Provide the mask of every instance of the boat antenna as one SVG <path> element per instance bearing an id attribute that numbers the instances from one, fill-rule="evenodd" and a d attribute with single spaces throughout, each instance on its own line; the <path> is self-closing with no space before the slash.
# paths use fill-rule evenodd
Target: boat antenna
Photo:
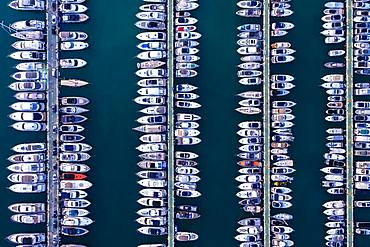
<path id="1" fill-rule="evenodd" d="M 11 25 L 8 25 L 4 24 L 4 21 L 1 21 L 0 24 L 1 28 L 10 35 L 14 32 L 15 32 L 17 31 L 9 26 Z"/>

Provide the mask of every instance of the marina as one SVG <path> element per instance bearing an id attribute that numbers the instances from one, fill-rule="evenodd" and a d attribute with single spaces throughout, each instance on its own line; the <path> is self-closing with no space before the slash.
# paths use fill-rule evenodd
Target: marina
<path id="1" fill-rule="evenodd" d="M 29 20 L 13 22 L 8 28 L 12 37 L 20 39 L 11 46 L 18 51 L 12 53 L 8 56 L 13 59 L 23 61 L 13 67 L 19 70 L 11 76 L 16 82 L 9 84 L 9 89 L 15 91 L 14 97 L 20 101 L 10 105 L 11 110 L 17 111 L 8 115 L 15 123 L 10 126 L 20 132 L 46 133 L 45 143 L 41 142 L 31 143 L 27 142 L 15 145 L 12 150 L 17 153 L 8 157 L 8 161 L 14 163 L 7 167 L 12 173 L 6 178 L 15 184 L 8 187 L 10 191 L 23 194 L 31 194 L 46 193 L 46 203 L 22 202 L 12 204 L 7 208 L 15 214 L 9 218 L 14 222 L 31 225 L 44 225 L 45 229 L 39 228 L 40 232 L 24 232 L 11 234 L 5 239 L 14 244 L 29 244 L 41 246 L 72 246 L 62 243 L 66 240 L 62 236 L 74 237 L 86 234 L 88 230 L 83 228 L 93 223 L 92 219 L 85 216 L 90 213 L 85 208 L 91 204 L 84 198 L 88 195 L 84 190 L 92 186 L 90 182 L 83 180 L 87 177 L 84 173 L 90 169 L 87 165 L 74 163 L 88 160 L 90 156 L 87 151 L 91 150 L 91 145 L 78 142 L 86 138 L 79 133 L 85 129 L 81 126 L 72 124 L 84 122 L 87 118 L 78 114 L 89 111 L 78 106 L 85 105 L 90 101 L 82 97 L 60 97 L 59 90 L 60 85 L 68 87 L 80 87 L 89 83 L 75 79 L 59 79 L 60 72 L 58 68 L 77 68 L 76 64 L 63 65 L 63 61 L 74 61 L 59 58 L 59 43 L 63 51 L 74 51 L 73 40 L 78 39 L 73 32 L 59 32 L 61 23 L 69 23 L 68 18 L 77 17 L 73 22 L 81 22 L 80 18 L 88 19 L 86 14 L 76 14 L 87 11 L 86 7 L 82 5 L 71 5 L 77 9 L 68 9 L 69 5 L 62 2 L 37 0 L 32 2 L 24 0 L 16 0 L 9 3 L 10 8 L 17 10 L 46 12 L 46 21 L 40 20 Z M 80 50 L 87 48 L 87 43 L 81 44 Z M 68 41 L 64 41 L 65 33 L 68 37 Z M 73 245 L 81 247 L 86 245 Z"/>
<path id="2" fill-rule="evenodd" d="M 92 204 L 88 208 L 95 222 L 89 230 L 93 233 L 77 238 L 67 238 L 68 242 L 75 242 L 89 246 L 112 246 L 122 244 L 118 236 L 125 236 L 127 246 L 138 246 L 144 243 L 164 243 L 169 246 L 185 244 L 175 241 L 176 228 L 197 233 L 199 238 L 194 244 L 201 246 L 223 246 L 240 245 L 234 238 L 236 222 L 250 216 L 237 208 L 238 198 L 234 195 L 239 191 L 234 180 L 237 170 L 235 152 L 240 146 L 236 134 L 238 124 L 246 121 L 246 116 L 233 111 L 238 101 L 245 105 L 251 102 L 234 96 L 251 87 L 236 83 L 236 68 L 240 61 L 236 52 L 235 26 L 253 22 L 235 15 L 238 6 L 234 3 L 228 4 L 218 0 L 211 2 L 198 2 L 202 5 L 191 15 L 200 19 L 196 26 L 202 36 L 199 48 L 201 54 L 199 73 L 194 79 L 177 80 L 175 71 L 168 70 L 165 119 L 168 132 L 163 132 L 167 137 L 167 184 L 168 230 L 169 234 L 163 238 L 141 235 L 134 230 L 140 225 L 132 222 L 139 219 L 135 212 L 141 208 L 134 202 L 138 199 L 138 191 L 149 192 L 137 185 L 138 177 L 132 174 L 143 171 L 136 166 L 138 153 L 134 147 L 143 144 L 131 129 L 140 125 L 139 121 L 146 121 L 145 115 L 137 112 L 140 108 L 131 100 L 136 97 L 138 77 L 134 76 L 137 51 L 133 48 L 139 43 L 134 37 L 138 31 L 133 24 L 138 20 L 134 18 L 142 1 L 127 4 L 115 2 L 117 8 L 113 10 L 104 4 L 88 1 L 90 21 L 85 24 L 64 29 L 74 30 L 86 28 L 91 46 L 82 55 L 89 65 L 77 71 L 63 70 L 60 79 L 82 77 L 92 84 L 81 91 L 81 96 L 92 99 L 88 116 L 92 121 L 85 122 L 87 129 L 83 134 L 94 146 L 88 180 L 95 184 L 89 192 L 88 199 Z M 295 116 L 293 129 L 295 141 L 288 149 L 295 166 L 294 182 L 290 184 L 293 206 L 283 211 L 295 216 L 289 223 L 294 230 L 290 237 L 297 246 L 322 246 L 328 229 L 324 228 L 322 204 L 332 197 L 320 188 L 320 181 L 324 175 L 320 171 L 323 162 L 322 155 L 325 148 L 325 129 L 332 128 L 332 124 L 324 121 L 324 115 L 327 95 L 318 86 L 322 75 L 332 73 L 333 69 L 325 69 L 323 65 L 328 59 L 319 32 L 321 27 L 319 15 L 324 2 L 315 1 L 302 3 L 294 1 L 291 8 L 295 14 L 289 19 L 272 18 L 270 24 L 266 26 L 266 15 L 260 18 L 264 34 L 263 52 L 271 55 L 270 42 L 290 42 L 296 51 L 294 62 L 282 66 L 269 63 L 268 59 L 261 62 L 261 79 L 269 81 L 273 74 L 287 73 L 295 77 L 296 85 L 286 97 L 269 96 L 270 89 L 277 90 L 280 84 L 264 83 L 258 87 L 263 96 L 260 108 L 262 113 L 270 111 L 269 115 L 259 115 L 262 136 L 270 136 L 270 132 L 279 128 L 272 128 L 272 101 L 284 99 L 298 102 L 293 111 Z M 188 147 L 177 146 L 175 135 L 182 131 L 176 131 L 177 93 L 174 89 L 179 82 L 199 86 L 196 92 L 201 98 L 202 107 L 191 111 L 202 117 L 198 130 L 201 131 L 201 144 Z M 176 198 L 175 180 L 176 174 L 176 152 L 185 150 L 199 154 L 197 161 L 202 180 L 197 183 L 202 196 L 195 199 Z M 269 217 L 283 210 L 269 207 L 273 200 L 270 193 L 273 185 L 270 179 L 277 167 L 265 165 L 271 163 L 270 156 L 263 152 L 263 204 L 264 212 L 257 215 L 263 217 L 263 236 L 264 246 L 275 246 L 269 241 L 274 234 L 271 230 L 283 229 L 291 231 L 287 228 L 273 228 Z M 199 207 L 201 215 L 200 219 L 189 221 L 176 219 L 176 204 L 190 203 Z M 271 23 L 292 22 L 297 27 L 281 40 L 275 36 L 267 43 Z M 4 237 L 16 232 L 30 231 L 30 227 L 44 231 L 44 225 L 26 226 L 9 223 L 9 228 L 1 231 Z M 159 60 L 167 63 L 160 68 L 175 68 L 175 47 L 171 48 L 167 39 L 167 57 Z M 364 222 L 359 228 L 366 227 L 366 209 L 353 208 L 353 222 Z M 1 135 L 16 145 L 25 142 L 23 135 L 19 137 L 10 129 Z M 15 64 L 9 59 L 4 59 L 4 67 L 10 69 L 0 78 L 10 83 L 9 74 L 15 73 L 10 68 Z M 4 189 L 2 193 L 6 207 L 19 199 Z M 353 188 L 354 204 L 366 201 L 366 195 Z M 367 236 L 353 235 L 355 246 L 367 246 Z M 61 96 L 75 96 L 78 89 L 61 87 Z M 10 90 L 4 89 L 2 103 L 12 106 Z M 122 27 L 128 32 L 118 32 L 111 27 L 112 20 L 122 22 Z M 25 133 L 28 142 L 38 143 L 42 140 L 29 133 Z M 346 174 L 350 174 L 350 152 L 346 150 Z M 355 155 L 352 172 L 356 175 L 357 162 L 366 160 Z M 265 140 L 261 148 L 269 151 L 273 141 Z M 357 77 L 354 72 L 354 82 L 361 83 L 366 82 L 366 77 Z M 15 153 L 6 151 L 9 146 L 6 142 L 3 160 Z M 343 124 L 357 126 L 351 122 L 347 111 Z M 109 62 L 95 59 L 97 55 L 112 58 Z M 352 200 L 349 193 L 343 198 L 348 206 Z M 220 9 L 224 9 L 225 21 L 220 23 Z M 118 7 L 125 7 L 130 15 L 123 15 Z M 4 128 L 14 122 L 4 117 Z M 353 95 L 358 101 L 366 101 L 366 97 Z M 15 42 L 13 38 L 3 37 L 8 44 Z M 28 196 L 29 200 L 45 202 L 45 198 L 36 199 Z M 6 24 L 23 19 L 17 19 L 5 19 Z M 62 59 L 68 59 L 67 54 L 60 50 Z M 8 212 L 2 212 L 0 217 L 9 218 Z M 346 144 L 353 140 L 347 133 Z M 309 56 L 315 48 L 318 56 Z M 9 187 L 9 182 L 4 181 L 2 188 Z M 312 9 L 312 16 L 307 16 L 307 9 Z M 214 22 L 218 23 L 217 28 L 209 28 Z M 60 143 L 60 149 L 65 148 L 67 143 Z M 306 27 L 304 36 L 301 31 L 302 25 Z M 336 61 L 344 58 L 339 56 L 330 61 Z M 221 48 L 229 52 L 214 52 Z M 0 53 L 5 58 L 9 50 Z M 359 148 L 353 148 L 353 154 L 358 153 Z M 262 9 L 261 15 L 271 10 Z M 307 229 L 313 237 L 307 238 Z M 354 232 L 357 224 L 351 224 Z M 3 171 L 4 178 L 10 174 Z M 228 65 L 220 66 L 220 61 Z M 290 83 L 282 86 L 290 88 Z M 11 113 L 3 111 L 3 116 Z M 349 75 L 343 69 L 342 74 Z M 346 77 L 345 84 L 350 80 Z"/>
<path id="3" fill-rule="evenodd" d="M 178 201 L 190 201 L 202 195 L 197 189 L 197 182 L 200 181 L 198 164 L 196 160 L 200 155 L 187 149 L 201 142 L 198 120 L 202 117 L 191 112 L 202 106 L 198 103 L 193 101 L 200 97 L 194 92 L 199 87 L 187 82 L 198 75 L 197 69 L 199 66 L 196 62 L 200 59 L 198 55 L 199 49 L 195 48 L 199 43 L 200 33 L 196 32 L 198 20 L 191 15 L 192 11 L 198 8 L 199 4 L 191 1 L 182 0 L 165 4 L 155 1 L 147 0 L 139 8 L 140 12 L 135 15 L 140 20 L 134 25 L 143 31 L 135 36 L 140 42 L 137 46 L 140 50 L 137 58 L 145 61 L 137 63 L 138 69 L 136 75 L 141 78 L 137 83 L 141 88 L 136 92 L 140 95 L 133 100 L 144 108 L 139 111 L 145 115 L 135 120 L 141 125 L 133 129 L 145 134 L 138 139 L 144 142 L 135 149 L 143 153 L 139 155 L 141 161 L 137 163 L 139 167 L 146 170 L 137 172 L 139 179 L 138 184 L 146 188 L 138 192 L 144 197 L 139 199 L 138 203 L 146 208 L 139 209 L 137 213 L 140 217 L 136 220 L 141 226 L 136 230 L 142 234 L 154 237 L 167 236 L 167 243 L 142 243 L 140 247 L 153 245 L 166 246 L 174 246 L 176 242 L 196 241 L 199 237 L 197 233 L 181 229 L 181 222 L 198 219 L 200 215 L 198 206 L 188 203 L 178 203 Z"/>

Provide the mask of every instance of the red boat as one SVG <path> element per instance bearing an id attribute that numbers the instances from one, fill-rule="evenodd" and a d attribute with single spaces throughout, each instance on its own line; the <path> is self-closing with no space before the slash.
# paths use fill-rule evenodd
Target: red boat
<path id="1" fill-rule="evenodd" d="M 72 173 L 62 173 L 61 175 L 61 179 L 68 180 L 81 180 L 86 178 L 88 177 L 84 174 Z"/>
<path id="2" fill-rule="evenodd" d="M 190 25 L 188 26 L 177 26 L 176 29 L 177 32 L 189 32 L 194 31 L 196 30 L 196 26 Z"/>
<path id="3" fill-rule="evenodd" d="M 261 167 L 262 165 L 263 164 L 259 161 L 255 161 L 241 160 L 243 161 L 239 161 L 238 164 L 239 165 L 243 167 Z"/>

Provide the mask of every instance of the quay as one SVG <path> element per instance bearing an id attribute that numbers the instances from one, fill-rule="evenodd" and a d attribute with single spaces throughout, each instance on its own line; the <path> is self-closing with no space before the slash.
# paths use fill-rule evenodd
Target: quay
<path id="1" fill-rule="evenodd" d="M 168 215 L 168 247 L 174 247 L 175 243 L 175 208 L 174 181 L 175 177 L 174 144 L 174 138 L 175 134 L 174 123 L 174 60 L 174 37 L 175 39 L 174 30 L 174 0 L 169 0 L 167 3 L 167 57 L 167 69 L 168 73 L 167 88 L 167 105 L 168 103 L 167 111 L 168 133 L 167 132 L 168 144 L 168 154 L 167 158 L 168 172 Z"/>
<path id="2" fill-rule="evenodd" d="M 47 0 L 46 11 L 47 44 L 47 158 L 48 156 L 47 165 L 47 243 L 46 247 L 56 247 L 60 246 L 60 230 L 59 189 L 59 165 L 58 161 L 59 151 L 59 136 L 58 132 L 59 126 L 59 109 L 58 105 L 59 89 L 59 74 L 58 70 L 59 62 L 58 31 L 59 25 L 57 20 L 58 12 L 58 1 L 52 0 Z"/>
<path id="3" fill-rule="evenodd" d="M 263 0 L 263 36 L 264 40 L 263 47 L 263 110 L 263 134 L 264 138 L 263 169 L 263 208 L 263 217 L 264 221 L 263 226 L 264 233 L 263 244 L 264 247 L 270 247 L 270 180 L 270 115 L 270 0 Z"/>
<path id="4" fill-rule="evenodd" d="M 353 4 L 352 0 L 346 0 L 346 14 L 347 18 L 346 22 L 346 89 L 347 87 L 346 94 L 346 172 L 347 176 L 346 181 L 347 181 L 346 186 L 346 216 L 347 218 L 346 223 L 347 223 L 346 230 L 347 228 L 346 245 L 348 247 L 354 247 L 354 224 L 353 203 L 354 199 L 353 178 L 353 110 Z"/>

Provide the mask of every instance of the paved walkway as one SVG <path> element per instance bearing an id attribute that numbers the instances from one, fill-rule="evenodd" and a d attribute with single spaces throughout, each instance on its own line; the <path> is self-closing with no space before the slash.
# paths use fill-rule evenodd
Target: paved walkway
<path id="1" fill-rule="evenodd" d="M 48 182 L 47 185 L 47 247 L 55 247 L 59 246 L 60 219 L 59 218 L 60 213 L 59 210 L 59 198 L 58 194 L 59 190 L 59 167 L 58 160 L 59 140 L 58 131 L 59 119 L 58 96 L 59 92 L 58 81 L 58 65 L 59 57 L 57 28 L 58 30 L 58 24 L 55 18 L 58 14 L 58 1 L 47 0 L 47 11 L 46 15 L 47 23 L 47 90 L 47 109 L 48 123 L 47 140 L 48 148 L 47 153 L 48 157 L 47 168 L 48 166 L 47 175 Z"/>
<path id="2" fill-rule="evenodd" d="M 346 12 L 347 18 L 347 26 L 346 49 L 346 82 L 347 84 L 346 97 L 346 149 L 347 147 L 346 153 L 347 183 L 346 182 L 347 190 L 346 196 L 347 210 L 347 247 L 354 247 L 354 227 L 353 202 L 354 198 L 353 193 L 354 193 L 353 184 L 353 5 L 352 0 L 347 0 Z"/>
<path id="3" fill-rule="evenodd" d="M 174 0 L 169 0 L 167 6 L 167 16 L 168 20 L 167 27 L 167 48 L 168 56 L 167 61 L 168 75 L 167 94 L 168 114 L 167 118 L 168 124 L 168 247 L 174 247 L 175 243 L 174 237 L 175 233 L 175 206 L 174 183 L 175 175 L 174 168 L 175 170 L 174 153 L 174 91 L 174 50 L 173 46 L 174 46 Z"/>
<path id="4" fill-rule="evenodd" d="M 264 52 L 263 75 L 263 98 L 264 102 L 263 104 L 264 108 L 263 113 L 263 130 L 264 142 L 263 165 L 263 178 L 264 184 L 263 183 L 264 192 L 263 190 L 264 195 L 263 199 L 264 205 L 263 217 L 264 221 L 264 230 L 263 247 L 270 247 L 270 182 L 270 118 L 270 7 L 270 0 L 264 0 L 263 19 L 263 30 L 264 44 L 263 48 Z"/>

